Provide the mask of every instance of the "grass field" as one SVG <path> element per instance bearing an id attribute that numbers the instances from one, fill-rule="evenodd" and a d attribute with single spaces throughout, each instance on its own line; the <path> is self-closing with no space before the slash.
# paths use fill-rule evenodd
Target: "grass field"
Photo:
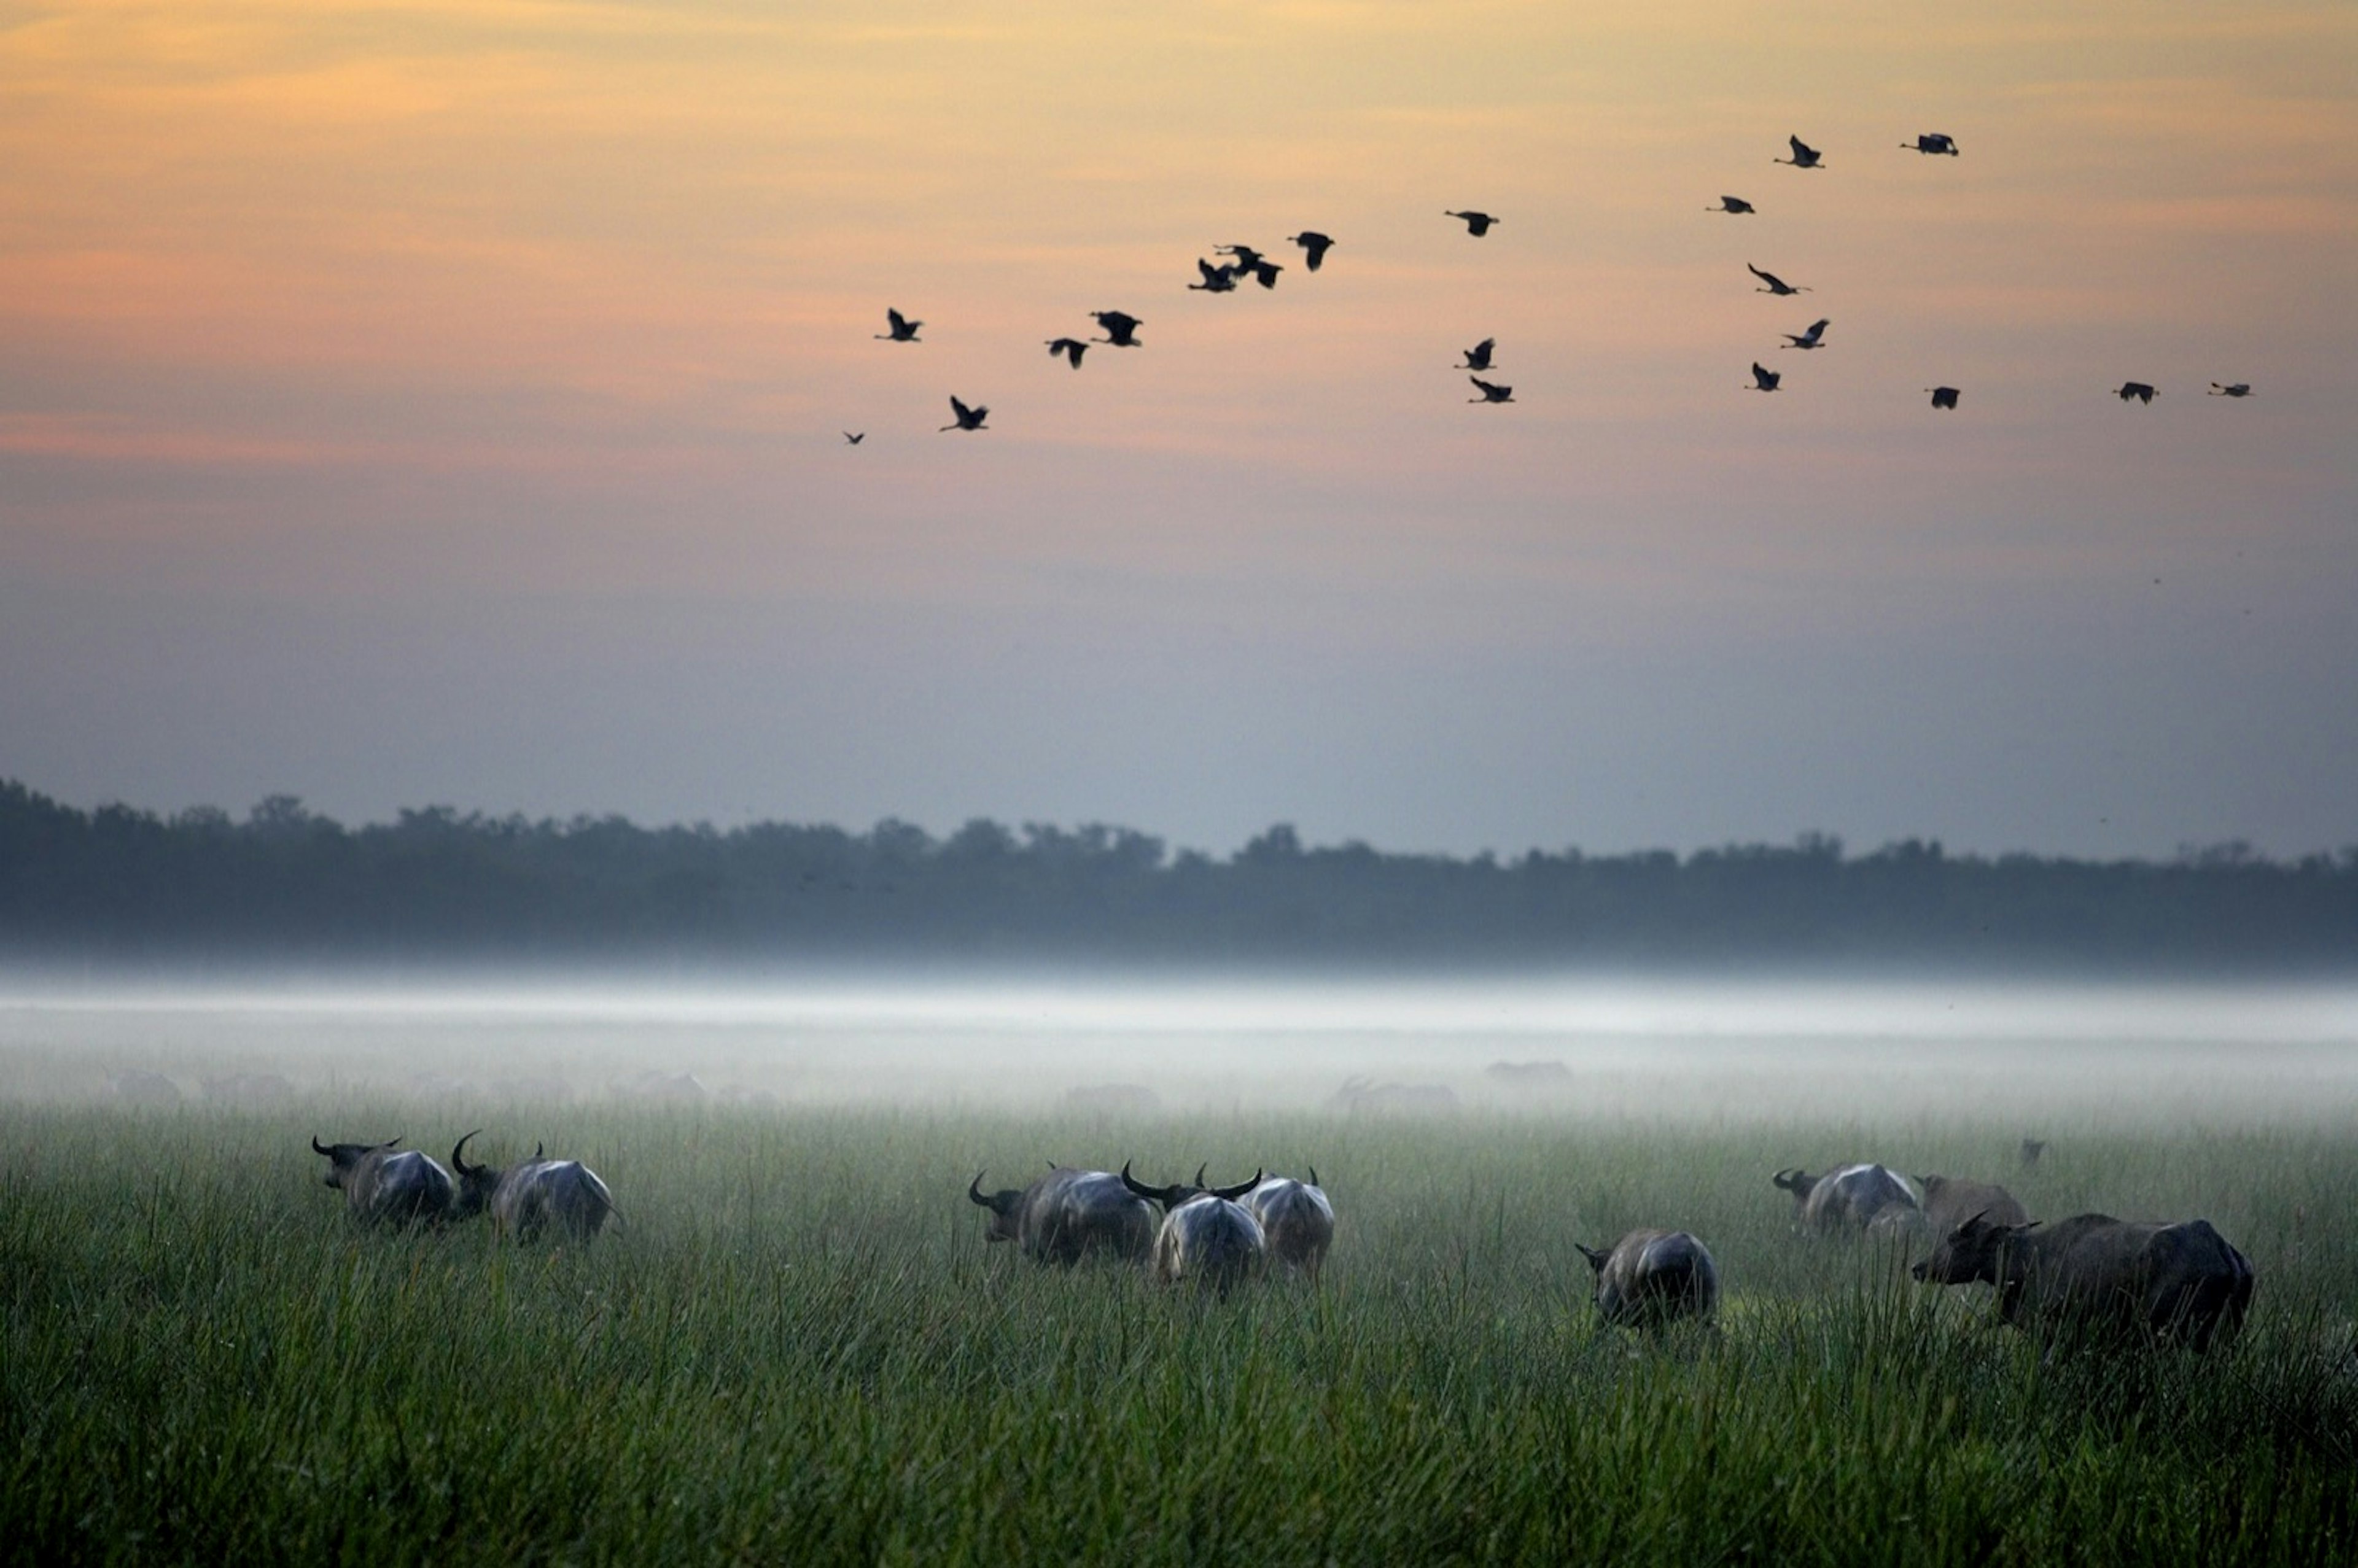
<path id="1" fill-rule="evenodd" d="M 2013 1173 L 2011 1123 L 1650 1125 L 1470 1116 L 1430 1121 L 1220 1114 L 1111 1123 L 979 1111 L 448 1108 L 340 1102 L 258 1114 L 0 1104 L 0 1552 L 12 1561 L 822 1561 L 1422 1563 L 1487 1560 L 1859 1562 L 2348 1560 L 2358 1501 L 2358 1144 L 2331 1130 L 2072 1132 L 2034 1173 Z M 2211 1357 L 2053 1356 L 1989 1320 L 1985 1292 L 1915 1286 L 1879 1255 L 1797 1238 L 1773 1169 L 1854 1157 L 2010 1181 L 2035 1213 L 2211 1218 L 2256 1265 L 2259 1298 L 2244 1339 Z M 1216 1180 L 1317 1163 L 1341 1225 L 1323 1289 L 1271 1281 L 1225 1303 L 1165 1292 L 1118 1267 L 1048 1272 L 983 1241 L 963 1185 L 979 1165 L 1013 1183 L 1054 1159 L 1176 1175 L 1208 1159 Z M 488 1232 L 357 1234 L 305 1140 L 405 1132 L 437 1153 L 481 1120 L 493 1152 L 543 1135 L 608 1177 L 627 1223 L 593 1247 L 500 1247 Z M 1643 1222 L 1690 1227 L 1715 1250 L 1728 1293 L 1722 1331 L 1648 1341 L 1595 1323 L 1575 1239 L 1598 1243 Z"/>

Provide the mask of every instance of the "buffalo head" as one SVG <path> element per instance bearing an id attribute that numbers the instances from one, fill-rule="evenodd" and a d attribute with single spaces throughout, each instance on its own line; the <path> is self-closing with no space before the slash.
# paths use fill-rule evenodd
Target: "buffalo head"
<path id="1" fill-rule="evenodd" d="M 1952 1284 L 1983 1281 L 1996 1283 L 2002 1280 L 2006 1249 L 2018 1238 L 2034 1228 L 2037 1222 L 2017 1225 L 1995 1223 L 1978 1214 L 1954 1227 L 1937 1243 L 1929 1256 L 1910 1268 L 1911 1275 L 1920 1281 Z"/>
<path id="2" fill-rule="evenodd" d="M 324 1184 L 336 1188 L 343 1188 L 347 1178 L 362 1157 L 375 1151 L 390 1149 L 403 1141 L 400 1136 L 376 1143 L 344 1142 L 324 1145 L 314 1136 L 309 1142 L 315 1152 L 329 1159 L 331 1165 L 323 1179 Z"/>

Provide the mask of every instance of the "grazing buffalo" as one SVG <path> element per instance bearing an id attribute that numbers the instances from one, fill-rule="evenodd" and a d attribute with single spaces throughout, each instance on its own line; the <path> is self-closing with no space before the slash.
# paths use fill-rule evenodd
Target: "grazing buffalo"
<path id="1" fill-rule="evenodd" d="M 110 1086 L 117 1101 L 127 1106 L 158 1108 L 180 1105 L 184 1096 L 178 1084 L 162 1075 L 142 1069 L 130 1069 L 114 1077 Z"/>
<path id="2" fill-rule="evenodd" d="M 1315 1282 L 1334 1238 L 1334 1211 L 1313 1166 L 1307 1183 L 1283 1177 L 1267 1176 L 1248 1192 L 1242 1202 L 1262 1227 L 1269 1258 Z"/>
<path id="3" fill-rule="evenodd" d="M 1776 1173 L 1773 1184 L 1794 1195 L 1798 1218 L 1807 1227 L 1823 1233 L 1867 1230 L 1886 1209 L 1920 1210 L 1919 1200 L 1903 1178 L 1879 1164 L 1863 1163 L 1845 1166 L 1813 1178 L 1796 1167 Z M 1914 1223 L 1905 1214 L 1885 1221 L 1882 1233 Z"/>
<path id="4" fill-rule="evenodd" d="M 1330 1108 L 1352 1114 L 1390 1114 L 1428 1115 L 1455 1113 L 1459 1108 L 1458 1097 L 1448 1086 L 1435 1083 L 1412 1084 L 1394 1082 L 1379 1083 L 1363 1076 L 1348 1079 L 1328 1101 Z"/>
<path id="5" fill-rule="evenodd" d="M 1104 1254 L 1143 1263 L 1152 1249 L 1157 1222 L 1150 1205 L 1129 1193 L 1121 1177 L 1101 1171 L 1052 1168 L 1050 1173 L 1021 1190 L 1010 1189 L 986 1194 L 979 1188 L 980 1172 L 969 1185 L 969 1200 L 991 1211 L 985 1236 L 988 1242 L 1018 1241 L 1026 1256 L 1041 1263 L 1075 1264 L 1089 1254 Z"/>
<path id="6" fill-rule="evenodd" d="M 2030 1217 L 2021 1204 L 2003 1187 L 1995 1184 L 1924 1174 L 1916 1179 L 1923 1192 L 1924 1216 L 1934 1237 L 1945 1237 L 1969 1218 L 1982 1217 L 1998 1225 L 2028 1225 Z"/>
<path id="7" fill-rule="evenodd" d="M 478 1132 L 469 1132 L 453 1148 L 452 1165 L 460 1176 L 460 1193 L 454 1211 L 455 1217 L 471 1217 L 489 1208 L 496 1235 L 529 1241 L 554 1222 L 572 1238 L 585 1242 L 594 1237 L 615 1209 L 609 1189 L 595 1173 L 577 1161 L 545 1159 L 545 1147 L 537 1144 L 531 1159 L 503 1171 L 482 1164 L 470 1165 L 463 1160 L 463 1145 Z"/>
<path id="8" fill-rule="evenodd" d="M 378 1144 L 343 1143 L 324 1146 L 314 1137 L 310 1147 L 331 1162 L 324 1184 L 343 1190 L 351 1216 L 360 1222 L 403 1224 L 440 1221 L 450 1214 L 454 1202 L 454 1186 L 450 1173 L 423 1152 L 395 1149 L 399 1137 Z"/>
<path id="9" fill-rule="evenodd" d="M 1644 1228 L 1628 1231 L 1606 1252 L 1574 1244 L 1595 1271 L 1595 1300 L 1606 1323 L 1637 1326 L 1659 1326 L 1686 1316 L 1708 1321 L 1715 1311 L 1718 1296 L 1716 1268 L 1711 1254 L 1696 1238 L 1687 1232 Z"/>
<path id="10" fill-rule="evenodd" d="M 1260 1223 L 1250 1210 L 1237 1201 L 1260 1184 L 1262 1174 L 1228 1188 L 1203 1188 L 1203 1171 L 1199 1168 L 1196 1184 L 1153 1187 L 1136 1182 L 1126 1164 L 1120 1179 L 1134 1195 L 1163 1206 L 1166 1210 L 1153 1244 L 1152 1272 L 1165 1283 L 1189 1282 L 1217 1291 L 1224 1298 L 1235 1286 L 1260 1271 L 1267 1258 L 1267 1240 Z"/>
<path id="11" fill-rule="evenodd" d="M 2204 1219 L 2162 1225 L 2124 1222 L 2101 1214 L 2083 1214 L 2049 1225 L 1996 1223 L 1974 1217 L 1947 1234 L 1912 1272 L 1919 1281 L 1948 1284 L 1985 1281 L 1996 1285 L 2000 1316 L 2021 1328 L 2039 1322 L 2100 1336 L 2158 1338 L 2203 1349 L 2223 1334 L 2232 1338 L 2246 1315 L 2255 1285 L 2252 1266 Z"/>

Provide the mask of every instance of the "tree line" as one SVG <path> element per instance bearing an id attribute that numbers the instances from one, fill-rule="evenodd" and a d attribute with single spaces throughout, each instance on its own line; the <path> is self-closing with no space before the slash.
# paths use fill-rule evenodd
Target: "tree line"
<path id="1" fill-rule="evenodd" d="M 972 821 L 945 838 L 892 818 L 861 832 L 812 824 L 642 827 L 615 816 L 534 820 L 430 807 L 352 828 L 277 795 L 238 819 L 210 806 L 164 816 L 116 804 L 78 810 L 13 782 L 0 782 L 0 950 L 17 959 L 72 961 L 492 961 L 605 957 L 795 964 L 871 958 L 1260 966 L 1959 968 L 2162 974 L 2334 972 L 2358 968 L 2358 848 L 2285 861 L 2229 843 L 2160 860 L 1959 855 L 1916 838 L 1850 854 L 1838 838 L 1811 833 L 1790 844 L 1592 855 L 1572 849 L 1505 858 L 1387 853 L 1359 842 L 1312 847 L 1280 824 L 1223 860 L 1124 827 Z"/>

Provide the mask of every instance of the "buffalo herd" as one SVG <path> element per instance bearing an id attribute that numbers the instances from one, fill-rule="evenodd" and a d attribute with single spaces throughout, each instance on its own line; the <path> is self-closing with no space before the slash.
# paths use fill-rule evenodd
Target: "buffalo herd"
<path id="1" fill-rule="evenodd" d="M 1919 1282 L 1992 1285 L 2000 1319 L 2017 1327 L 2100 1338 L 2159 1341 L 2201 1349 L 2239 1332 L 2255 1290 L 2251 1263 L 2206 1220 L 2139 1224 L 2093 1212 L 2041 1224 L 2002 1185 L 1935 1174 L 1909 1179 L 1878 1163 L 1848 1163 L 1814 1175 L 1796 1167 L 1775 1173 L 1772 1184 L 1793 1198 L 1796 1227 L 1806 1234 L 1887 1242 L 1925 1254 L 1909 1270 Z M 1261 1172 L 1231 1186 L 1210 1186 L 1201 1166 L 1192 1181 L 1156 1185 L 1140 1180 L 1126 1162 L 1120 1173 L 1054 1165 L 1026 1186 L 985 1192 L 979 1172 L 968 1187 L 970 1202 L 989 1211 L 984 1235 L 1042 1264 L 1074 1265 L 1094 1257 L 1139 1265 L 1163 1283 L 1195 1285 L 1224 1296 L 1272 1269 L 1315 1282 L 1335 1238 L 1335 1210 L 1313 1167 L 1306 1181 Z M 594 1238 L 618 1211 L 606 1184 L 579 1161 L 546 1158 L 545 1148 L 504 1168 L 466 1160 L 471 1131 L 453 1147 L 449 1168 L 395 1139 L 374 1143 L 311 1141 L 354 1221 L 373 1225 L 442 1223 L 489 1214 L 495 1235 L 526 1242 L 553 1228 L 578 1242 Z M 1603 1249 L 1574 1243 L 1593 1268 L 1595 1305 L 1606 1323 L 1641 1327 L 1714 1319 L 1721 1294 L 1717 1266 L 1705 1244 L 1686 1230 L 1637 1228 Z"/>
<path id="2" fill-rule="evenodd" d="M 1775 1173 L 1772 1183 L 1793 1197 L 1796 1225 L 1803 1233 L 1930 1249 L 1910 1272 L 1920 1282 L 1993 1284 L 2001 1318 L 2017 1326 L 2115 1338 L 2147 1338 L 2203 1348 L 2240 1329 L 2254 1291 L 2251 1264 L 2204 1219 L 2174 1224 L 2132 1223 L 2092 1212 L 2044 1226 L 2000 1184 L 1933 1174 L 1909 1179 L 1878 1163 L 1850 1163 L 1813 1175 L 1795 1167 Z M 1092 1255 L 1143 1266 L 1157 1281 L 1200 1285 L 1224 1295 L 1272 1266 L 1314 1281 L 1335 1237 L 1335 1211 L 1313 1168 L 1306 1182 L 1262 1173 L 1230 1187 L 1209 1187 L 1200 1167 L 1193 1182 L 1157 1186 L 1139 1181 L 1126 1163 L 1119 1173 L 1054 1166 L 1026 1187 L 984 1192 L 980 1173 L 969 1184 L 968 1199 L 990 1211 L 986 1239 L 1016 1242 L 1023 1255 L 1044 1264 L 1073 1265 Z M 1574 1244 L 1594 1270 L 1594 1302 L 1606 1322 L 1644 1328 L 1714 1318 L 1721 1293 L 1717 1266 L 1705 1244 L 1685 1230 L 1638 1228 L 1604 1249 Z"/>

